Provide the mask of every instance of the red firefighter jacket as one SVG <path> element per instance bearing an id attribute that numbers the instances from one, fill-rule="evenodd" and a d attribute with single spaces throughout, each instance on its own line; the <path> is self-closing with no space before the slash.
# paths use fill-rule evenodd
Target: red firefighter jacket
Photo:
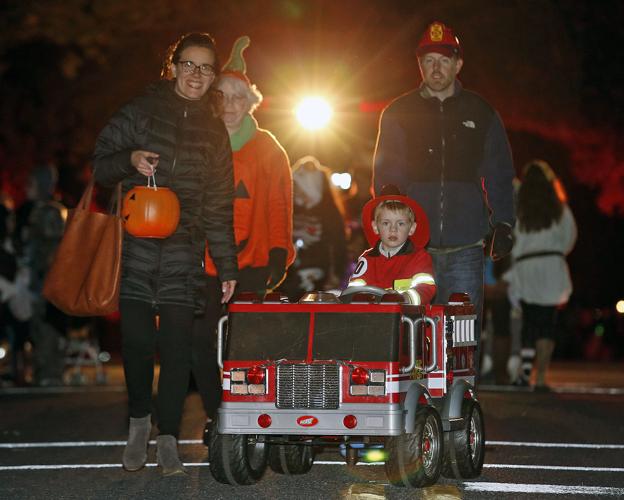
<path id="1" fill-rule="evenodd" d="M 359 286 L 368 285 L 397 290 L 409 298 L 410 302 L 414 304 L 428 304 L 435 295 L 436 289 L 431 258 L 427 251 L 422 248 L 414 246 L 409 239 L 396 254 L 389 258 L 381 254 L 379 249 L 380 241 L 372 248 L 365 251 L 359 258 L 354 272 L 350 278 L 348 286 Z"/>

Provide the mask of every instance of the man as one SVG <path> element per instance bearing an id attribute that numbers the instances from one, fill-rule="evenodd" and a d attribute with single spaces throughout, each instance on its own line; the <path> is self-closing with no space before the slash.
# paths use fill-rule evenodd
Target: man
<path id="1" fill-rule="evenodd" d="M 457 77 L 463 65 L 462 48 L 452 29 L 440 22 L 434 22 L 427 28 L 417 47 L 418 62 L 422 78 L 421 86 L 395 99 L 382 113 L 374 161 L 374 188 L 377 195 L 385 185 L 395 185 L 424 208 L 430 223 L 430 240 L 427 249 L 432 256 L 436 275 L 437 293 L 434 302 L 445 303 L 452 292 L 467 292 L 478 311 L 476 338 L 479 339 L 483 298 L 484 249 L 495 259 L 501 258 L 512 249 L 511 229 L 514 222 L 512 181 L 514 174 L 510 148 L 502 122 L 496 111 L 480 96 L 463 88 Z M 478 374 L 478 358 L 474 364 Z"/>

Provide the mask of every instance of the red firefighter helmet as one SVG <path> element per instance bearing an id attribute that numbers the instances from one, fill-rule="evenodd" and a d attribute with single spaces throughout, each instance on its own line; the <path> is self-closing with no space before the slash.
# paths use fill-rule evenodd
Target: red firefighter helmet
<path id="1" fill-rule="evenodd" d="M 429 227 L 429 221 L 423 208 L 414 200 L 406 196 L 398 194 L 389 194 L 376 197 L 366 203 L 362 212 L 362 224 L 365 235 L 368 242 L 371 246 L 375 245 L 379 239 L 379 235 L 375 234 L 372 225 L 375 209 L 379 204 L 385 201 L 390 200 L 401 202 L 408 206 L 414 214 L 416 225 L 416 229 L 410 238 L 415 247 L 422 248 L 428 243 L 430 234 Z"/>

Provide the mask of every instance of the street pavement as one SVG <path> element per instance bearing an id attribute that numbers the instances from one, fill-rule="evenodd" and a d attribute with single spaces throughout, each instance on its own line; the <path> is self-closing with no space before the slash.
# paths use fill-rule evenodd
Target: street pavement
<path id="1" fill-rule="evenodd" d="M 120 461 L 127 430 L 126 401 L 122 371 L 117 363 L 106 366 L 107 384 L 53 388 L 0 388 L 0 499 L 221 499 L 386 499 L 555 499 L 624 498 L 624 364 L 558 363 L 553 366 L 548 381 L 554 389 L 552 393 L 538 393 L 501 386 L 481 386 L 478 395 L 484 411 L 486 431 L 486 454 L 483 472 L 479 478 L 465 482 L 442 478 L 437 485 L 419 490 L 394 487 L 388 484 L 382 464 L 360 465 L 349 469 L 335 450 L 319 450 L 312 471 L 302 476 L 283 476 L 268 470 L 262 480 L 253 486 L 234 487 L 217 483 L 209 473 L 207 448 L 200 441 L 204 419 L 198 395 L 192 390 L 187 397 L 180 439 L 180 454 L 188 469 L 186 477 L 162 478 L 155 464 L 155 445 L 150 445 L 147 468 L 130 474 L 121 468 Z M 92 374 L 83 368 L 88 382 Z"/>

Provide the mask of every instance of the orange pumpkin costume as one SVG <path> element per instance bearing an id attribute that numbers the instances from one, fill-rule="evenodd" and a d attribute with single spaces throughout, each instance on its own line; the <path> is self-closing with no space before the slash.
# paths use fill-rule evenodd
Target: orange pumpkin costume
<path id="1" fill-rule="evenodd" d="M 234 203 L 234 220 L 235 238 L 238 249 L 238 269 L 249 267 L 264 267 L 268 265 L 269 251 L 274 248 L 281 248 L 287 251 L 286 267 L 293 262 L 295 255 L 292 239 L 292 177 L 288 157 L 285 151 L 270 132 L 258 128 L 252 138 L 239 150 L 233 153 L 235 194 Z M 207 247 L 205 263 L 206 273 L 213 276 L 217 273 Z"/>

